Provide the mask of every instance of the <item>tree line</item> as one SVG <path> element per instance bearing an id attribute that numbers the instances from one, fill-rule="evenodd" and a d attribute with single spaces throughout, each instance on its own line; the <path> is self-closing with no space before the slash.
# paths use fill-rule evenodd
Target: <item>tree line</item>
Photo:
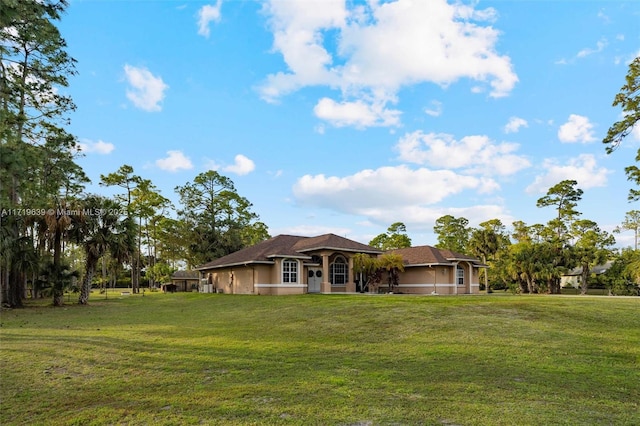
<path id="1" fill-rule="evenodd" d="M 126 165 L 100 178 L 99 185 L 119 189 L 114 197 L 86 193 L 86 185 L 91 182 L 76 161 L 82 153 L 76 137 L 68 132 L 69 115 L 76 107 L 71 98 L 63 94 L 71 76 L 76 75 L 76 61 L 66 53 L 67 45 L 56 26 L 68 5 L 66 0 L 8 0 L 3 2 L 0 22 L 0 304 L 19 308 L 29 292 L 32 297 L 50 296 L 56 306 L 63 304 L 64 290 L 75 284 L 79 303 L 86 305 L 95 276 L 100 274 L 103 287 L 115 286 L 115 280 L 128 268 L 130 276 L 129 283 L 135 293 L 139 291 L 142 274 L 150 284 L 165 282 L 179 265 L 193 267 L 270 237 L 267 227 L 252 210 L 252 204 L 238 193 L 230 179 L 214 171 L 203 172 L 191 182 L 175 188 L 181 204 L 175 207 L 149 180 L 137 175 L 131 166 Z"/>
<path id="2" fill-rule="evenodd" d="M 125 270 L 134 293 L 140 291 L 142 277 L 151 284 L 165 282 L 178 266 L 193 267 L 269 238 L 268 228 L 252 210 L 253 205 L 236 191 L 233 181 L 213 170 L 199 174 L 193 180 L 175 188 L 180 203 L 176 207 L 147 179 L 138 175 L 129 164 L 100 177 L 99 185 L 118 189 L 114 197 L 85 193 L 90 180 L 76 161 L 83 154 L 76 137 L 68 132 L 69 116 L 77 107 L 63 90 L 76 72 L 76 61 L 66 52 L 67 44 L 56 26 L 68 6 L 67 0 L 5 0 L 0 13 L 0 304 L 19 308 L 29 293 L 33 297 L 50 296 L 56 306 L 63 304 L 63 291 L 73 285 L 78 289 L 78 302 L 86 305 L 92 284 L 97 281 L 104 287 L 114 286 Z M 537 202 L 538 207 L 555 208 L 554 219 L 544 225 L 515 222 L 511 234 L 497 218 L 483 223 L 477 229 L 468 228 L 468 219 L 444 216 L 437 220 L 434 229 L 438 237 L 437 247 L 476 255 L 490 266 L 484 279 L 486 287 L 508 282 L 523 292 L 559 292 L 559 276 L 572 267 L 582 266 L 583 291 L 588 290 L 589 270 L 604 259 L 615 259 L 612 289 L 637 282 L 640 275 L 640 259 L 637 248 L 612 255 L 613 237 L 600 229 L 595 222 L 581 218 L 576 206 L 582 194 L 575 181 L 562 181 Z M 611 154 L 640 121 L 640 57 L 630 64 L 625 84 L 614 100 L 614 106 L 621 106 L 625 116 L 612 126 L 603 142 Z M 411 246 L 404 224 L 397 222 L 369 244 L 385 249 Z M 357 262 L 360 269 L 375 268 L 386 275 L 390 287 L 397 281 L 396 271 L 403 265 L 399 259 L 387 258 L 384 264 L 371 265 L 367 259 Z M 637 236 L 639 211 L 630 211 L 618 230 L 634 230 Z M 635 165 L 625 168 L 629 181 L 640 184 L 640 170 Z M 640 191 L 631 189 L 629 201 L 640 200 Z"/>
<path id="3" fill-rule="evenodd" d="M 470 227 L 468 218 L 446 215 L 437 219 L 433 228 L 437 238 L 435 247 L 477 257 L 489 267 L 481 271 L 484 287 L 489 293 L 494 288 L 508 288 L 519 293 L 542 293 L 559 294 L 561 290 L 561 278 L 575 270 L 579 271 L 579 283 L 581 294 L 586 294 L 595 277 L 593 273 L 594 268 L 609 262 L 610 268 L 597 280 L 608 289 L 610 294 L 623 295 L 640 295 L 640 253 L 637 246 L 638 232 L 640 228 L 640 210 L 628 211 L 624 220 L 613 232 L 634 231 L 635 247 L 621 250 L 614 249 L 615 241 L 613 234 L 600 229 L 597 223 L 588 219 L 582 219 L 577 207 L 583 192 L 578 188 L 576 180 L 564 180 L 549 189 L 546 195 L 537 201 L 537 207 L 554 207 L 554 217 L 548 223 L 528 225 L 522 221 L 513 221 L 510 232 L 500 219 L 493 219 L 480 223 L 478 228 Z M 403 223 L 397 222 L 390 226 L 386 232 L 375 237 L 369 244 L 382 250 L 389 250 L 411 247 L 411 240 Z"/>

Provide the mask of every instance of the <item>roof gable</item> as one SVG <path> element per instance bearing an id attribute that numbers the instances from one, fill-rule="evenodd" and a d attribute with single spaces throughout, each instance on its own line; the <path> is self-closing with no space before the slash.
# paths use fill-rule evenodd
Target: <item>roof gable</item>
<path id="1" fill-rule="evenodd" d="M 377 253 L 382 253 L 381 251 L 373 247 L 330 233 L 314 237 L 307 237 L 297 242 L 294 248 L 298 251 L 303 252 L 324 249 L 330 249 L 354 252 Z"/>

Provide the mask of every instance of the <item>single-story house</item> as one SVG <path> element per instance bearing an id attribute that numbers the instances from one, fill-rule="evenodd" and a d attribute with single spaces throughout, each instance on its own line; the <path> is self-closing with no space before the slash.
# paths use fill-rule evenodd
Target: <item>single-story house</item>
<path id="1" fill-rule="evenodd" d="M 196 270 L 180 270 L 173 273 L 171 277 L 171 284 L 175 286 L 175 291 L 183 291 L 181 292 L 191 291 L 198 288 L 200 280 L 200 272 Z"/>
<path id="2" fill-rule="evenodd" d="M 314 237 L 280 235 L 202 265 L 195 269 L 202 275 L 202 281 L 213 287 L 213 291 L 226 293 L 276 295 L 314 293 L 353 293 L 360 290 L 360 284 L 354 279 L 353 258 L 354 254 L 363 253 L 376 258 L 384 252 L 370 246 L 332 234 L 326 234 Z M 400 284 L 397 290 L 406 293 L 427 294 L 435 292 L 441 294 L 475 294 L 479 292 L 479 268 L 486 267 L 475 258 L 427 246 L 392 251 L 403 256 L 406 271 L 400 274 Z M 387 287 L 384 281 L 380 287 Z"/>
<path id="3" fill-rule="evenodd" d="M 580 288 L 582 277 L 583 267 L 577 267 L 572 270 L 561 276 L 561 287 L 569 287 Z M 599 265 L 594 266 L 590 271 L 590 274 L 600 275 L 605 273 L 613 265 L 613 261 L 607 261 L 606 263 Z"/>

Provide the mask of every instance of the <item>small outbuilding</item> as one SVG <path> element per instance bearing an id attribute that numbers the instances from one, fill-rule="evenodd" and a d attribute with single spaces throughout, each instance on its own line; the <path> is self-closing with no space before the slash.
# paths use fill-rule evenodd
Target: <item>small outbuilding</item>
<path id="1" fill-rule="evenodd" d="M 176 271 L 171 277 L 171 284 L 175 286 L 175 291 L 185 292 L 197 290 L 200 280 L 200 272 L 196 270 L 182 270 L 180 271 Z"/>

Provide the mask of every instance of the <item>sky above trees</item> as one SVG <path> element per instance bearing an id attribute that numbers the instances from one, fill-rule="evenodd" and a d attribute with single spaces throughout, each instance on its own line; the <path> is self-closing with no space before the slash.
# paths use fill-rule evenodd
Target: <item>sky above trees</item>
<path id="1" fill-rule="evenodd" d="M 174 190 L 208 169 L 232 178 L 239 194 L 251 201 L 272 235 L 283 233 L 309 235 L 331 232 L 367 243 L 395 222 L 403 222 L 414 245 L 437 243 L 432 229 L 437 218 L 447 215 L 468 218 L 471 226 L 496 217 L 509 226 L 515 219 L 531 224 L 548 222 L 554 215 L 553 209 L 536 208 L 536 201 L 561 180 L 576 180 L 584 193 L 576 210 L 611 232 L 635 206 L 626 202 L 629 186 L 623 169 L 632 163 L 640 142 L 640 129 L 636 129 L 613 154 L 607 155 L 601 142 L 611 124 L 620 119 L 620 109 L 610 106 L 623 83 L 630 61 L 640 54 L 640 4 L 634 1 L 448 2 L 240 1 L 195 2 L 177 1 L 121 1 L 104 2 L 73 0 L 59 25 L 79 72 L 64 90 L 78 105 L 69 130 L 79 138 L 84 156 L 78 161 L 93 182 L 88 191 L 106 193 L 98 178 L 128 164 L 158 187 L 164 196 L 178 203 Z M 616 234 L 619 246 L 633 245 L 633 233 Z"/>

